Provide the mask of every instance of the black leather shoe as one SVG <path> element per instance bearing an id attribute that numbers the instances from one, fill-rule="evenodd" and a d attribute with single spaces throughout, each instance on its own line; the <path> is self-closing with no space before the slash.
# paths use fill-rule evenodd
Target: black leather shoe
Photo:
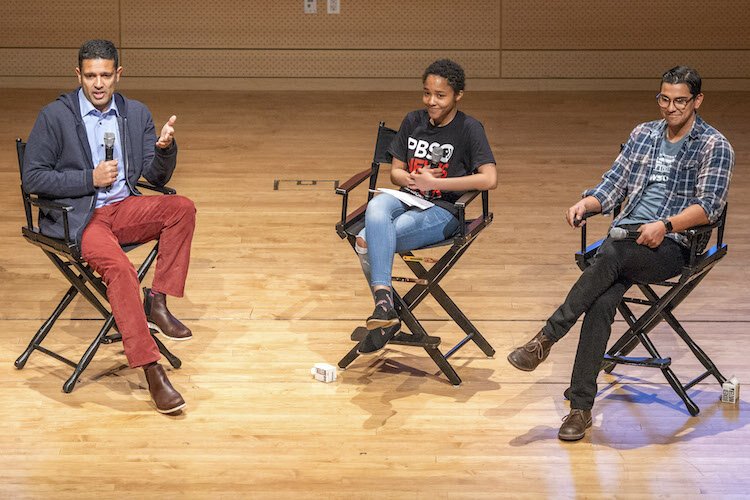
<path id="1" fill-rule="evenodd" d="M 179 393 L 173 387 L 168 379 L 163 367 L 157 363 L 152 363 L 143 367 L 146 378 L 149 388 L 149 392 L 158 412 L 168 414 L 177 412 L 187 405 Z"/>
<path id="2" fill-rule="evenodd" d="M 144 309 L 150 328 L 154 328 L 170 339 L 179 341 L 192 339 L 192 331 L 171 314 L 166 305 L 166 297 L 164 294 L 152 292 L 151 288 L 143 288 L 144 294 Z"/>
<path id="3" fill-rule="evenodd" d="M 507 358 L 510 363 L 516 368 L 523 371 L 532 371 L 549 356 L 554 341 L 546 336 L 542 329 L 540 332 L 523 346 L 517 348 L 510 353 Z"/>
<path id="4" fill-rule="evenodd" d="M 581 439 L 584 437 L 586 429 L 592 426 L 591 410 L 571 409 L 569 414 L 563 418 L 563 423 L 560 428 L 558 434 L 559 439 L 566 441 L 576 441 Z"/>
<path id="5" fill-rule="evenodd" d="M 388 328 L 380 328 L 368 331 L 367 335 L 360 343 L 357 348 L 357 352 L 360 354 L 371 354 L 383 349 L 386 344 L 392 339 L 399 330 L 399 325 Z"/>

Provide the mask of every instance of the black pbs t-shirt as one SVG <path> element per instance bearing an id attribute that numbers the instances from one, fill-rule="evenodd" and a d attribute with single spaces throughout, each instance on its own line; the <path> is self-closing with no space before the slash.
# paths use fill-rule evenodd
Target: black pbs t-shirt
<path id="1" fill-rule="evenodd" d="M 489 163 L 495 163 L 483 126 L 479 121 L 459 111 L 451 122 L 443 127 L 437 127 L 431 124 L 426 110 L 416 110 L 406 115 L 389 149 L 392 156 L 405 163 L 409 172 L 425 167 L 429 167 L 431 156 L 430 152 L 434 146 L 442 147 L 444 154 L 439 162 L 443 177 L 459 177 L 474 174 L 479 166 Z M 421 193 L 436 204 L 455 213 L 453 204 L 464 192 L 454 191 Z"/>

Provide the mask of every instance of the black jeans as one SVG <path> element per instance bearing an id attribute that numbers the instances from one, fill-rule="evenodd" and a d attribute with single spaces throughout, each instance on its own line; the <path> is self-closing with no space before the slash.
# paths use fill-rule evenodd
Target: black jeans
<path id="1" fill-rule="evenodd" d="M 640 245 L 631 239 L 617 241 L 607 238 L 602 244 L 598 252 L 571 289 L 564 302 L 547 321 L 543 329 L 546 336 L 556 341 L 563 337 L 572 327 L 580 316 L 585 313 L 571 379 L 571 408 L 588 410 L 592 408 L 597 390 L 597 378 L 610 334 L 617 307 L 625 293 L 633 283 L 650 283 L 667 280 L 679 274 L 688 260 L 688 249 L 671 239 L 665 238 L 661 245 L 655 249 Z"/>

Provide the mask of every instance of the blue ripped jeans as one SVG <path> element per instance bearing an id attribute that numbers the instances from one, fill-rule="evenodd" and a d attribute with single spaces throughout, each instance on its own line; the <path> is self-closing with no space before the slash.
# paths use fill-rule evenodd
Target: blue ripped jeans
<path id="1" fill-rule="evenodd" d="M 395 254 L 415 249 L 441 241 L 452 236 L 458 229 L 458 219 L 447 210 L 436 205 L 425 210 L 407 206 L 396 198 L 387 194 L 378 194 L 368 204 L 365 217 L 365 228 L 357 235 L 367 242 L 367 249 L 355 245 L 355 249 L 359 255 L 365 275 L 371 286 L 381 285 L 391 287 L 393 259 Z"/>

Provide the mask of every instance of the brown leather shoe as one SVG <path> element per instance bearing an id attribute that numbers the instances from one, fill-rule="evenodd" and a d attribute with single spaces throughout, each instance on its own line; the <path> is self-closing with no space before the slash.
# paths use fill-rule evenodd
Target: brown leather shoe
<path id="1" fill-rule="evenodd" d="M 546 336 L 542 329 L 540 332 L 523 346 L 517 348 L 510 353 L 507 358 L 510 363 L 516 368 L 523 371 L 532 371 L 549 356 L 554 341 Z"/>
<path id="2" fill-rule="evenodd" d="M 559 439 L 566 441 L 576 441 L 581 439 L 584 437 L 586 429 L 592 426 L 591 410 L 571 409 L 569 414 L 563 418 L 563 423 L 560 428 L 558 434 Z"/>
<path id="3" fill-rule="evenodd" d="M 166 305 L 166 297 L 164 294 L 152 292 L 151 288 L 144 288 L 144 308 L 149 325 L 149 327 L 157 330 L 167 337 L 173 340 L 188 340 L 192 338 L 192 331 L 171 314 Z"/>
<path id="4" fill-rule="evenodd" d="M 168 379 L 163 367 L 157 363 L 153 363 L 143 367 L 146 378 L 149 388 L 149 392 L 158 412 L 167 414 L 176 412 L 187 406 L 181 395 L 175 390 Z"/>

